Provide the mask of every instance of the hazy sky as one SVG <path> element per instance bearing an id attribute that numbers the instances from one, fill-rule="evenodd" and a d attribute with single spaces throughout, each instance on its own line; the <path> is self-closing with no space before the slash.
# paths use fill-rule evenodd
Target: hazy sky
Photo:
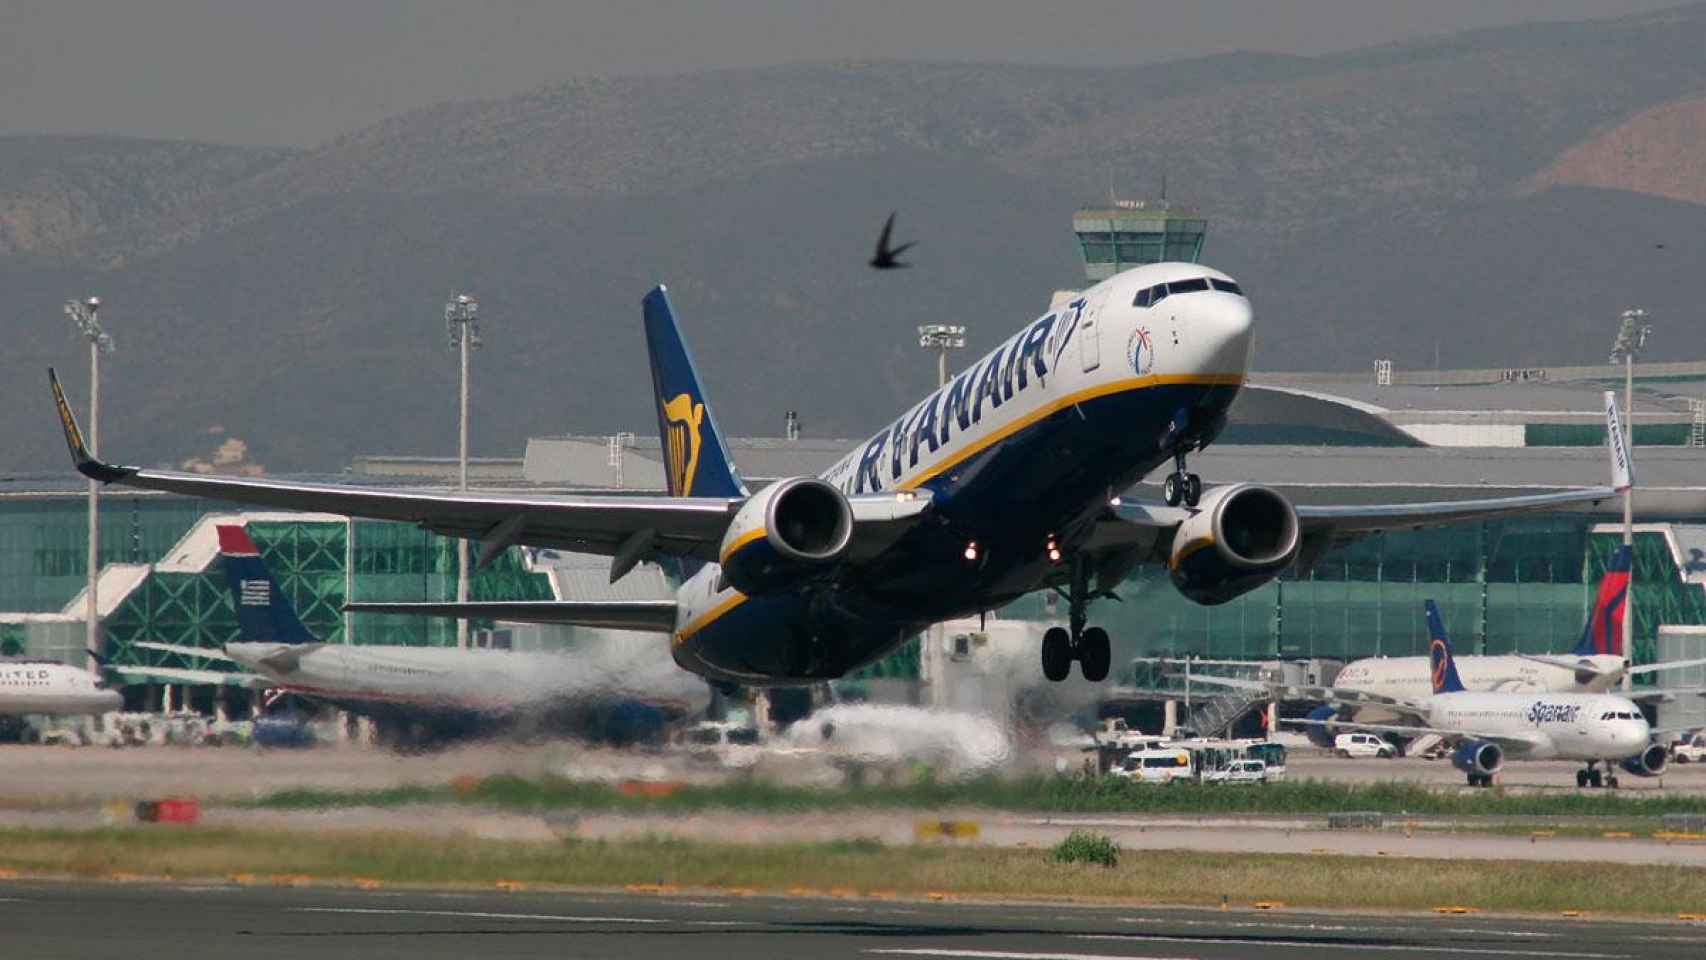
<path id="1" fill-rule="evenodd" d="M 1126 64 L 1241 49 L 1310 54 L 1523 21 L 1611 17 L 1677 5 L 1668 0 L 1127 0 L 603 0 L 0 0 L 0 133 L 87 132 L 247 143 L 311 145 L 402 111 L 444 100 L 501 96 L 572 77 L 792 62 L 879 58 Z"/>

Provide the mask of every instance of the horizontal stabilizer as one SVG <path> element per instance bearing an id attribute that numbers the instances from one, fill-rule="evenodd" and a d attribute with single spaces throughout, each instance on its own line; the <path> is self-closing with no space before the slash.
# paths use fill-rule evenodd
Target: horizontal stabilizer
<path id="1" fill-rule="evenodd" d="M 631 600 L 621 601 L 495 601 L 461 603 L 451 602 L 358 602 L 345 604 L 345 612 L 403 614 L 423 616 L 489 619 L 531 623 L 572 625 L 665 633 L 672 632 L 676 625 L 677 603 L 672 600 Z"/>

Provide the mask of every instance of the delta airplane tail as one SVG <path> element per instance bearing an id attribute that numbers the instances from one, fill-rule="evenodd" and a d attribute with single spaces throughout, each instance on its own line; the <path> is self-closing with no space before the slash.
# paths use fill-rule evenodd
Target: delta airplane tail
<path id="1" fill-rule="evenodd" d="M 1430 636 L 1429 654 L 1433 692 L 1437 694 L 1463 692 L 1465 688 L 1458 674 L 1450 643 L 1436 604 L 1431 598 L 1425 601 L 1425 607 Z"/>
<path id="2" fill-rule="evenodd" d="M 664 287 L 658 285 L 643 300 L 644 321 L 668 490 L 670 496 L 731 498 L 748 496 L 748 491 L 734 467 L 712 413 L 689 352 L 679 330 Z"/>
<path id="3" fill-rule="evenodd" d="M 1611 655 L 1622 656 L 1622 626 L 1631 576 L 1632 560 L 1632 547 L 1621 544 L 1613 554 L 1600 584 L 1596 599 L 1580 641 L 1572 651 L 1575 656 Z"/>
<path id="4" fill-rule="evenodd" d="M 221 562 L 229 583 L 243 641 L 294 645 L 319 642 L 299 619 L 291 602 L 282 592 L 259 554 L 258 549 L 244 527 L 236 525 L 219 525 L 217 529 Z"/>

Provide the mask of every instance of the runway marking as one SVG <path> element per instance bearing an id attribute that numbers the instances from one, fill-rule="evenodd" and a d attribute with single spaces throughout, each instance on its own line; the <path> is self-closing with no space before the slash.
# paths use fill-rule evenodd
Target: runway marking
<path id="1" fill-rule="evenodd" d="M 1194 958 L 1172 957 L 1142 957 L 1122 954 L 1116 955 L 1053 952 L 1019 952 L 942 948 L 888 948 L 884 949 L 867 949 L 865 953 L 878 954 L 963 958 L 970 960 L 1194 960 Z"/>
<path id="2" fill-rule="evenodd" d="M 745 921 L 682 920 L 678 919 L 519 913 L 484 911 L 467 911 L 388 908 L 322 907 L 299 907 L 287 909 L 292 912 L 367 915 L 394 915 L 563 922 L 568 923 L 600 923 L 711 926 L 730 926 L 753 925 Z"/>
<path id="3" fill-rule="evenodd" d="M 1552 958 L 1562 960 L 1621 960 L 1634 956 L 1630 954 L 1555 951 L 1489 947 L 1485 948 L 1442 945 L 1410 945 L 1294 940 L 1277 940 L 1215 937 L 1208 935 L 1197 937 L 1134 934 L 1122 935 L 1074 934 L 1073 939 L 1098 940 L 1120 940 L 1142 942 L 1162 942 L 1224 945 L 1231 944 L 1256 946 L 1371 951 L 1441 953 L 1469 955 L 1513 956 Z"/>
<path id="4" fill-rule="evenodd" d="M 1555 939 L 1563 937 L 1559 932 L 1508 930 L 1492 928 L 1476 928 L 1423 926 L 1322 924 L 1318 923 L 1290 923 L 1270 920 L 1232 921 L 1218 921 L 1194 919 L 1183 917 L 1118 917 L 1117 922 L 1128 924 L 1192 926 L 1212 926 L 1218 928 L 1248 928 L 1278 930 L 1309 930 L 1323 932 L 1361 932 L 1378 933 L 1417 932 L 1433 934 L 1442 933 L 1454 933 L 1516 938 Z"/>

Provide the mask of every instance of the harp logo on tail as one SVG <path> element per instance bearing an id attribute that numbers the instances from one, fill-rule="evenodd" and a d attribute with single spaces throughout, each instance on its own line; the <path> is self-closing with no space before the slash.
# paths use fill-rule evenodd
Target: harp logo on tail
<path id="1" fill-rule="evenodd" d="M 667 427 L 664 439 L 667 458 L 666 468 L 671 495 L 690 496 L 698 465 L 701 442 L 701 427 L 704 417 L 704 405 L 693 401 L 691 395 L 683 392 L 665 403 L 662 408 Z"/>

